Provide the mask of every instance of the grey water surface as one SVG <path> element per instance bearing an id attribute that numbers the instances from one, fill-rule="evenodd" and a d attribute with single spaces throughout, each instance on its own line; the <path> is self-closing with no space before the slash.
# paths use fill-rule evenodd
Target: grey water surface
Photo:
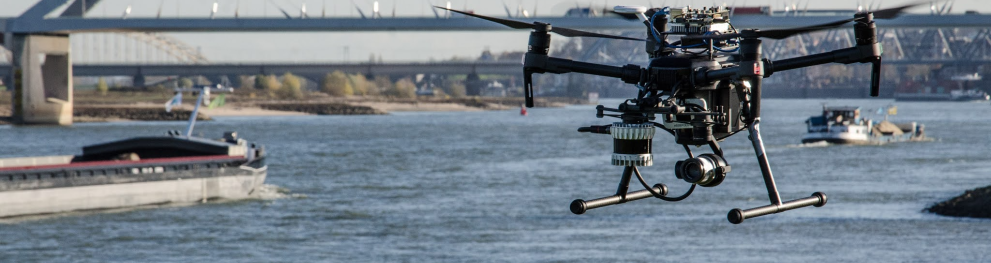
<path id="1" fill-rule="evenodd" d="M 235 130 L 244 138 L 264 144 L 269 155 L 268 185 L 276 194 L 254 200 L 46 216 L 0 222 L 0 262 L 810 262 L 991 262 L 991 220 L 943 217 L 921 211 L 929 205 L 991 183 L 991 105 L 984 103 L 897 103 L 899 114 L 892 120 L 922 122 L 933 141 L 870 146 L 800 145 L 806 118 L 819 113 L 823 102 L 836 106 L 862 106 L 867 117 L 877 108 L 894 102 L 887 100 L 765 100 L 762 129 L 767 151 L 783 199 L 801 198 L 819 190 L 830 197 L 827 206 L 805 208 L 731 224 L 725 219 L 729 209 L 762 206 L 769 203 L 753 150 L 744 132 L 722 143 L 733 172 L 718 187 L 697 189 L 686 201 L 674 203 L 648 199 L 572 215 L 567 207 L 574 198 L 591 199 L 614 194 L 622 168 L 608 165 L 613 141 L 606 135 L 576 133 L 578 126 L 612 123 L 615 119 L 596 119 L 593 105 L 530 110 L 530 116 L 520 117 L 517 111 L 455 112 L 404 112 L 381 116 L 226 117 L 198 124 L 197 133 L 218 138 L 224 131 Z M 134 136 L 163 135 L 167 129 L 183 130 L 183 122 L 80 123 L 70 127 L 30 127 L 0 126 L 0 157 L 78 154 L 81 146 Z M 673 176 L 673 163 L 687 156 L 669 137 L 661 133 L 654 139 L 655 165 L 641 170 L 650 184 L 666 183 L 673 195 L 680 195 L 690 186 Z M 620 101 L 606 101 L 608 107 Z"/>

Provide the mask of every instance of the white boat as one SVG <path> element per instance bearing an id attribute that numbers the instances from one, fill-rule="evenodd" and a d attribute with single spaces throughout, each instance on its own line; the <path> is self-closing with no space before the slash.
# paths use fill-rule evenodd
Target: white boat
<path id="1" fill-rule="evenodd" d="M 863 118 L 860 113 L 860 107 L 831 107 L 823 106 L 822 115 L 810 117 L 806 122 L 808 130 L 801 143 L 809 143 L 826 142 L 836 144 L 876 144 L 892 142 L 921 140 L 925 139 L 924 126 L 915 122 L 898 124 L 887 121 L 887 114 L 884 120 L 879 121 Z M 896 113 L 898 108 L 888 107 L 887 113 Z"/>

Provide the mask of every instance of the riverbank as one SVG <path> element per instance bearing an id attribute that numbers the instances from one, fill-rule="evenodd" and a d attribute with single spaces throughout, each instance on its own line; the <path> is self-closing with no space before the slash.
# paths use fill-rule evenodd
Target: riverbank
<path id="1" fill-rule="evenodd" d="M 183 121 L 189 120 L 192 111 L 189 109 L 174 109 L 167 113 L 162 106 L 141 104 L 139 105 L 77 105 L 73 110 L 73 122 L 103 122 L 118 121 L 141 120 Z M 209 114 L 197 114 L 197 120 L 211 120 Z"/>
<path id="2" fill-rule="evenodd" d="M 407 111 L 476 111 L 517 109 L 524 103 L 523 98 L 509 97 L 481 97 L 447 98 L 424 97 L 413 99 L 400 99 L 381 97 L 331 97 L 317 92 L 301 100 L 277 100 L 258 95 L 250 91 L 236 91 L 231 94 L 225 94 L 226 105 L 212 109 L 201 107 L 199 120 L 208 120 L 212 117 L 231 116 L 281 116 L 304 115 L 379 115 Z M 74 122 L 150 121 L 155 120 L 172 121 L 187 120 L 194 106 L 195 99 L 188 99 L 168 113 L 164 112 L 164 102 L 172 98 L 172 92 L 165 90 L 149 90 L 145 91 L 113 91 L 105 95 L 92 91 L 76 91 L 74 99 Z M 536 98 L 535 107 L 562 107 L 568 105 L 586 103 L 582 100 L 567 98 Z M 0 125 L 12 123 L 9 100 L 0 100 Z"/>
<path id="3" fill-rule="evenodd" d="M 937 214 L 947 216 L 982 218 L 991 218 L 991 190 L 991 186 L 968 190 L 964 194 L 943 202 L 938 203 L 926 209 L 926 211 Z"/>

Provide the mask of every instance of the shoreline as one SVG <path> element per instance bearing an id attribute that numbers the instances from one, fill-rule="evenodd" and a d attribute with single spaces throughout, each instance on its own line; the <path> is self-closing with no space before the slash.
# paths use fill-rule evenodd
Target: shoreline
<path id="1" fill-rule="evenodd" d="M 213 117 L 240 116 L 291 116 L 314 115 L 384 115 L 393 112 L 462 112 L 500 110 L 510 110 L 522 104 L 523 98 L 503 97 L 475 97 L 452 99 L 399 99 L 354 97 L 350 98 L 321 98 L 295 101 L 277 100 L 244 100 L 230 96 L 225 106 L 212 109 L 201 107 L 198 120 L 209 120 Z M 187 102 L 174 108 L 172 112 L 165 112 L 163 103 L 136 102 L 132 103 L 115 103 L 100 101 L 76 100 L 73 112 L 73 121 L 81 123 L 98 122 L 154 121 L 188 120 L 194 106 Z M 535 101 L 537 107 L 560 107 L 580 103 L 578 100 L 562 98 L 546 98 Z M 10 105 L 0 105 L 0 125 L 12 125 Z"/>

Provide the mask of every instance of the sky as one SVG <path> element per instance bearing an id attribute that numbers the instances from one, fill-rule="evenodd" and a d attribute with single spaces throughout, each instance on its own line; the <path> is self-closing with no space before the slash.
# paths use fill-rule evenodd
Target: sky
<path id="1" fill-rule="evenodd" d="M 528 35 L 526 31 L 487 31 L 483 33 L 473 32 L 374 32 L 364 33 L 340 32 L 250 33 L 168 33 L 203 52 L 213 62 L 354 62 L 367 61 L 372 54 L 386 62 L 444 60 L 453 57 L 476 57 L 485 49 L 495 52 L 525 50 Z M 101 0 L 103 1 L 88 13 L 87 17 L 121 17 L 127 7 L 131 7 L 130 17 L 153 17 L 160 11 L 163 17 L 209 17 L 214 1 L 218 5 L 216 17 L 233 17 L 236 10 L 241 17 L 281 17 L 281 9 L 297 17 L 305 5 L 308 16 L 359 17 L 356 5 L 367 15 L 371 13 L 375 0 Z M 891 7 L 916 2 L 912 0 L 865 1 L 849 0 L 820 1 L 770 0 L 691 1 L 687 0 L 591 1 L 513 0 L 499 1 L 451 0 L 451 8 L 472 10 L 480 14 L 505 17 L 507 5 L 513 14 L 521 7 L 531 14 L 535 9 L 538 16 L 561 16 L 569 8 L 578 5 L 584 7 L 591 5 L 595 7 L 622 5 L 663 6 L 710 6 L 716 4 L 747 6 L 771 6 L 776 10 L 783 10 L 785 6 L 814 9 L 854 9 L 860 6 L 872 6 Z M 446 0 L 378 0 L 381 16 L 390 17 L 395 9 L 396 16 L 434 16 L 428 5 L 446 5 Z M 36 1 L 27 0 L 0 0 L 0 17 L 17 16 Z M 983 13 L 991 13 L 991 7 L 986 0 L 954 0 L 952 12 L 957 13 L 973 10 Z M 910 13 L 929 13 L 928 8 L 924 6 L 909 10 Z"/>

